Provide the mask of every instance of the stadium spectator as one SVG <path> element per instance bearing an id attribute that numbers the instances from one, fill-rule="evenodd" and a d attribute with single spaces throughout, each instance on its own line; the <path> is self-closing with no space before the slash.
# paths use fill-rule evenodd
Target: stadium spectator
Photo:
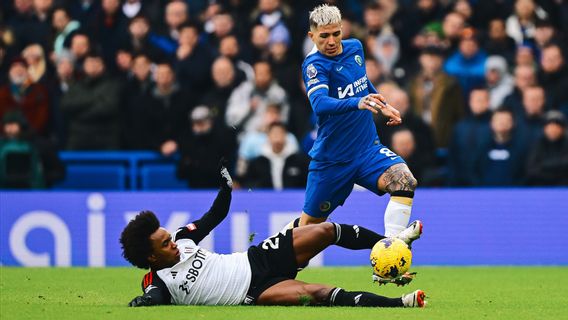
<path id="1" fill-rule="evenodd" d="M 102 55 L 109 70 L 115 70 L 115 57 L 118 50 L 122 45 L 122 43 L 126 42 L 128 37 L 128 21 L 120 9 L 121 0 L 101 0 L 101 12 L 96 18 L 96 25 L 92 32 L 93 39 L 100 47 Z"/>
<path id="2" fill-rule="evenodd" d="M 448 146 L 451 136 L 454 124 L 459 121 L 465 112 L 465 108 L 461 89 L 459 83 L 455 78 L 450 76 L 442 70 L 443 59 L 441 50 L 433 47 L 425 49 L 420 55 L 419 60 L 421 68 L 420 72 L 410 80 L 409 93 L 411 105 L 415 114 L 423 119 L 427 124 L 431 125 L 437 148 L 444 148 Z"/>
<path id="3" fill-rule="evenodd" d="M 270 55 L 269 44 L 270 36 L 270 32 L 269 28 L 263 25 L 257 25 L 252 28 L 251 37 L 251 45 L 250 54 L 252 62 L 263 61 L 269 59 Z"/>
<path id="4" fill-rule="evenodd" d="M 206 44 L 199 43 L 199 33 L 198 26 L 193 24 L 183 24 L 179 29 L 179 45 L 176 52 L 176 61 L 175 68 L 177 80 L 184 90 L 190 91 L 198 100 L 211 85 L 211 66 L 213 62 L 213 58 L 210 50 Z"/>
<path id="5" fill-rule="evenodd" d="M 206 92 L 201 100 L 202 104 L 207 105 L 211 110 L 213 118 L 218 125 L 225 125 L 225 117 L 228 99 L 235 88 L 241 83 L 243 79 L 237 79 L 235 66 L 232 61 L 228 58 L 221 56 L 214 61 L 211 68 L 211 74 L 214 85 Z"/>
<path id="6" fill-rule="evenodd" d="M 62 7 L 59 7 L 54 10 L 52 17 L 52 24 L 56 32 L 54 41 L 53 46 L 54 53 L 57 57 L 64 49 L 68 49 L 70 46 L 72 35 L 77 32 L 81 25 L 78 21 L 72 20 L 71 16 L 68 10 Z"/>
<path id="7" fill-rule="evenodd" d="M 165 8 L 165 29 L 163 33 L 165 40 L 170 42 L 172 44 L 172 48 L 175 48 L 175 43 L 178 42 L 180 36 L 180 32 L 179 28 L 184 24 L 190 21 L 189 18 L 189 8 L 187 2 L 180 0 L 175 0 L 168 3 Z"/>
<path id="8" fill-rule="evenodd" d="M 173 55 L 172 50 L 168 44 L 164 45 L 160 37 L 152 33 L 151 34 L 149 19 L 145 16 L 141 15 L 133 18 L 130 22 L 128 28 L 129 38 L 128 42 L 124 44 L 134 55 L 141 54 L 146 54 L 153 61 L 163 61 L 168 55 L 168 53 Z"/>
<path id="9" fill-rule="evenodd" d="M 472 179 L 473 173 L 473 159 L 472 155 L 480 146 L 480 144 L 490 132 L 490 122 L 492 113 L 490 109 L 490 96 L 487 89 L 477 88 L 470 93 L 469 102 L 469 107 L 470 111 L 466 117 L 459 121 L 455 126 L 451 142 L 449 146 L 448 169 L 448 183 L 452 186 L 471 186 L 473 183 Z"/>
<path id="10" fill-rule="evenodd" d="M 143 140 L 145 145 L 144 149 L 150 149 L 160 151 L 162 155 L 167 157 L 171 156 L 178 151 L 178 141 L 184 130 L 187 126 L 189 112 L 196 101 L 190 94 L 181 88 L 177 81 L 171 65 L 163 62 L 157 64 L 154 76 L 155 85 L 144 99 L 140 106 L 143 111 L 145 120 L 143 125 L 145 129 L 145 136 Z"/>
<path id="11" fill-rule="evenodd" d="M 259 10 L 253 13 L 253 24 L 258 25 L 262 25 L 266 27 L 270 32 L 270 37 L 275 32 L 285 33 L 289 34 L 286 12 L 281 0 L 259 0 L 257 9 Z"/>
<path id="12" fill-rule="evenodd" d="M 215 48 L 219 47 L 219 43 L 221 39 L 234 33 L 234 20 L 232 16 L 229 12 L 225 11 L 220 11 L 212 17 L 211 22 L 212 29 L 209 35 L 208 39 L 208 43 L 211 48 Z"/>
<path id="13" fill-rule="evenodd" d="M 457 48 L 465 28 L 465 18 L 460 14 L 456 12 L 449 12 L 444 18 L 442 24 L 442 29 L 448 52 L 454 52 Z"/>
<path id="14" fill-rule="evenodd" d="M 56 147 L 51 144 L 49 140 L 39 137 L 30 131 L 25 117 L 19 112 L 11 112 L 6 114 L 2 118 L 2 130 L 0 133 L 0 189 L 36 189 L 50 187 L 55 182 L 62 179 L 65 174 L 65 169 L 56 151 Z"/>
<path id="15" fill-rule="evenodd" d="M 85 57 L 83 65 L 85 77 L 71 84 L 70 88 L 61 98 L 60 107 L 66 122 L 68 136 L 66 143 L 66 150 L 117 150 L 120 146 L 120 135 L 119 120 L 121 84 L 107 74 L 103 58 L 100 54 L 92 52 Z"/>
<path id="16" fill-rule="evenodd" d="M 536 67 L 537 64 L 535 55 L 535 51 L 533 47 L 526 45 L 522 45 L 517 47 L 517 50 L 515 56 L 515 65 L 519 66 L 524 65 L 533 66 L 531 67 Z"/>
<path id="17" fill-rule="evenodd" d="M 566 131 L 567 122 L 565 116 L 559 111 L 553 110 L 546 113 L 544 129 L 544 133 L 540 139 L 529 154 L 527 168 L 527 181 L 529 185 L 543 185 L 564 186 L 568 184 L 568 137 Z"/>
<path id="18" fill-rule="evenodd" d="M 75 64 L 75 70 L 80 73 L 84 73 L 83 67 L 85 58 L 93 49 L 91 44 L 91 40 L 87 34 L 81 32 L 77 32 L 72 36 L 70 46 L 70 53 L 74 56 Z"/>
<path id="19" fill-rule="evenodd" d="M 234 133 L 226 127 L 215 122 L 212 112 L 207 106 L 202 105 L 194 108 L 190 115 L 189 124 L 190 129 L 186 131 L 180 138 L 180 148 L 181 158 L 177 167 L 177 176 L 181 179 L 187 180 L 190 189 L 213 189 L 218 187 L 217 177 L 218 173 L 217 159 L 224 158 L 231 167 L 235 163 L 236 149 L 236 137 Z"/>
<path id="20" fill-rule="evenodd" d="M 244 60 L 243 59 L 241 51 L 241 46 L 238 41 L 237 37 L 234 35 L 228 35 L 219 40 L 219 55 L 229 58 L 237 69 L 237 73 L 236 78 L 239 83 L 244 80 L 250 81 L 254 81 L 254 70 L 251 65 Z"/>
<path id="21" fill-rule="evenodd" d="M 254 64 L 255 76 L 254 82 L 243 82 L 233 91 L 228 101 L 226 115 L 226 123 L 229 127 L 233 127 L 239 132 L 246 132 L 258 130 L 262 124 L 262 120 L 268 104 L 272 103 L 279 104 L 282 108 L 282 121 L 287 122 L 290 108 L 287 100 L 288 98 L 285 90 L 274 81 L 270 64 L 264 61 L 261 61 Z"/>
<path id="22" fill-rule="evenodd" d="M 306 265 L 310 259 L 332 244 L 353 250 L 370 249 L 383 237 L 363 227 L 333 223 L 326 223 L 294 229 L 267 239 L 257 246 L 252 246 L 245 252 L 221 255 L 200 248 L 197 244 L 225 219 L 229 211 L 233 182 L 226 168 L 220 166 L 220 189 L 210 210 L 198 219 L 179 229 L 172 235 L 163 228 L 153 212 L 143 211 L 130 221 L 121 234 L 120 241 L 125 259 L 137 267 L 151 270 L 144 277 L 142 289 L 144 295 L 135 297 L 128 305 L 134 307 L 168 304 L 196 305 L 294 305 L 393 307 L 425 307 L 425 294 L 421 289 L 400 298 L 388 298 L 365 292 L 351 292 L 325 285 L 309 284 L 295 280 L 299 266 Z M 402 238 L 407 244 L 420 236 L 408 228 Z M 412 275 L 404 274 L 390 282 L 404 285 L 412 280 Z M 198 277 L 193 271 L 192 264 L 201 266 Z"/>
<path id="23" fill-rule="evenodd" d="M 420 155 L 433 161 L 435 150 L 435 145 L 433 133 L 431 128 L 421 117 L 417 116 L 412 112 L 407 93 L 403 90 L 398 88 L 389 93 L 389 101 L 400 113 L 404 127 L 411 131 L 415 140 L 415 149 Z M 392 147 L 392 135 L 400 129 L 398 127 L 388 126 L 386 119 L 382 116 L 375 116 L 374 119 L 378 134 L 382 144 L 388 147 Z"/>
<path id="24" fill-rule="evenodd" d="M 488 38 L 485 42 L 484 47 L 485 51 L 490 55 L 496 55 L 501 56 L 506 59 L 508 64 L 513 64 L 515 56 L 516 50 L 516 45 L 515 40 L 508 36 L 506 32 L 505 21 L 499 18 L 497 18 L 490 21 L 489 26 L 488 35 L 487 33 Z"/>
<path id="25" fill-rule="evenodd" d="M 400 57 L 400 45 L 399 40 L 384 14 L 383 9 L 379 3 L 375 2 L 371 2 L 365 7 L 364 16 L 365 26 L 367 30 L 367 34 L 365 38 L 366 47 L 370 55 L 374 57 L 381 65 L 385 74 L 391 76 Z"/>
<path id="26" fill-rule="evenodd" d="M 529 147 L 541 137 L 544 120 L 544 115 L 546 111 L 546 97 L 543 88 L 538 86 L 527 87 L 523 92 L 523 106 L 524 114 L 516 118 L 517 125 L 519 130 L 522 134 L 525 142 Z"/>
<path id="27" fill-rule="evenodd" d="M 0 117 L 11 111 L 20 111 L 25 117 L 31 130 L 40 135 L 46 135 L 49 121 L 49 95 L 46 87 L 39 83 L 33 83 L 27 71 L 27 64 L 25 60 L 21 58 L 16 58 L 11 62 L 9 70 L 9 83 L 0 87 Z"/>
<path id="28" fill-rule="evenodd" d="M 391 150 L 403 158 L 418 181 L 425 186 L 436 184 L 438 179 L 434 170 L 435 164 L 435 156 L 432 149 L 421 152 L 418 149 L 417 142 L 417 138 L 411 131 L 403 126 L 398 128 L 392 135 L 391 141 L 392 143 Z"/>
<path id="29" fill-rule="evenodd" d="M 511 94 L 505 98 L 503 105 L 511 108 L 515 116 L 519 116 L 524 113 L 523 104 L 522 102 L 523 98 L 522 96 L 524 91 L 528 88 L 536 85 L 537 81 L 536 72 L 534 67 L 529 65 L 519 65 L 515 68 L 514 75 L 514 86 L 513 90 Z"/>
<path id="30" fill-rule="evenodd" d="M 538 10 L 534 0 L 515 0 L 514 11 L 506 20 L 506 30 L 508 35 L 513 38 L 518 45 L 522 45 L 533 44 L 535 29 L 535 23 L 537 19 L 537 15 L 540 14 L 541 16 L 546 14 L 542 9 Z"/>
<path id="31" fill-rule="evenodd" d="M 485 71 L 485 64 L 487 57 L 486 53 L 479 47 L 478 37 L 473 29 L 468 28 L 463 31 L 459 44 L 459 49 L 447 59 L 444 65 L 444 70 L 449 74 L 457 78 L 463 91 L 464 97 L 469 96 L 469 92 L 475 87 L 484 85 L 485 81 L 484 77 Z"/>
<path id="32" fill-rule="evenodd" d="M 557 34 L 556 30 L 550 20 L 546 19 L 538 19 L 535 25 L 535 30 L 534 37 L 536 49 L 537 47 L 540 53 L 543 48 L 552 43 L 558 43 L 562 40 Z"/>
<path id="33" fill-rule="evenodd" d="M 43 48 L 38 44 L 31 44 L 25 48 L 22 52 L 22 57 L 25 59 L 28 66 L 28 73 L 30 80 L 34 83 L 40 83 L 46 86 L 52 81 L 53 73 L 52 67 L 46 59 Z"/>
<path id="34" fill-rule="evenodd" d="M 505 98 L 511 94 L 513 90 L 514 84 L 513 78 L 508 71 L 508 67 L 505 58 L 498 56 L 489 56 L 485 64 L 485 78 L 490 96 L 490 106 L 492 111 L 503 105 Z"/>
<path id="35" fill-rule="evenodd" d="M 542 50 L 542 55 L 540 61 L 541 71 L 539 74 L 539 84 L 545 88 L 547 94 L 550 98 L 550 105 L 556 109 L 568 106 L 568 79 L 568 67 L 565 61 L 562 50 L 558 44 L 552 44 L 545 46 Z"/>
<path id="36" fill-rule="evenodd" d="M 261 149 L 260 155 L 250 160 L 244 176 L 238 177 L 243 187 L 250 188 L 265 188 L 277 190 L 281 190 L 285 188 L 305 188 L 307 177 L 309 160 L 304 153 L 299 152 L 298 145 L 287 141 L 290 135 L 283 123 L 279 122 L 275 122 L 270 124 L 267 130 L 267 139 Z"/>
<path id="37" fill-rule="evenodd" d="M 474 186 L 516 186 L 524 184 L 525 180 L 525 166 L 527 150 L 527 146 L 522 136 L 515 131 L 515 124 L 513 115 L 511 111 L 506 109 L 497 109 L 493 114 L 490 122 L 491 134 L 480 143 L 480 147 L 473 155 L 474 160 L 473 167 L 473 174 L 471 178 Z"/>
<path id="38" fill-rule="evenodd" d="M 122 137 L 122 148 L 129 150 L 140 150 L 146 148 L 150 148 L 144 138 L 146 129 L 145 124 L 145 111 L 143 108 L 145 101 L 150 94 L 153 85 L 151 71 L 152 63 L 147 55 L 139 54 L 133 58 L 131 68 L 126 77 L 125 85 L 122 92 L 121 102 L 121 128 L 126 129 L 121 131 Z"/>

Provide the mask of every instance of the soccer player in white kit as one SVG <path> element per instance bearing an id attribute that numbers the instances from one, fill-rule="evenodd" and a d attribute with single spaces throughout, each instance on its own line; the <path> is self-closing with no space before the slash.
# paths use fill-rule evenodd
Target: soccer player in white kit
<path id="1" fill-rule="evenodd" d="M 172 235 L 162 227 L 153 212 L 143 211 L 130 221 L 122 233 L 120 241 L 123 249 L 123 256 L 135 266 L 151 270 L 144 277 L 142 283 L 143 295 L 134 298 L 128 306 L 146 306 L 167 304 L 188 305 L 302 305 L 388 307 L 424 307 L 425 295 L 421 289 L 394 299 L 368 292 L 348 291 L 333 286 L 306 283 L 295 279 L 298 268 L 327 247 L 333 244 L 354 250 L 371 249 L 375 243 L 384 237 L 362 227 L 328 222 L 291 229 L 267 239 L 257 246 L 252 246 L 246 251 L 226 255 L 211 252 L 199 246 L 199 242 L 227 216 L 231 200 L 232 180 L 226 168 L 220 165 L 221 188 L 210 210 L 199 219 L 179 229 Z M 412 227 L 401 238 L 408 243 L 417 238 Z M 394 279 L 392 283 L 404 285 L 412 280 L 411 276 Z"/>

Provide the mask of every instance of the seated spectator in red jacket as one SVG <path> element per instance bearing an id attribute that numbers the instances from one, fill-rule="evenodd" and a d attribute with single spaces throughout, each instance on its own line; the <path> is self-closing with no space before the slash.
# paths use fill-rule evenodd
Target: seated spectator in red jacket
<path id="1" fill-rule="evenodd" d="M 17 58 L 12 61 L 9 71 L 9 83 L 0 88 L 0 118 L 10 111 L 20 111 L 25 117 L 31 128 L 37 133 L 43 135 L 47 134 L 47 127 L 49 119 L 49 97 L 46 88 L 41 84 L 32 82 L 29 76 L 25 59 Z"/>

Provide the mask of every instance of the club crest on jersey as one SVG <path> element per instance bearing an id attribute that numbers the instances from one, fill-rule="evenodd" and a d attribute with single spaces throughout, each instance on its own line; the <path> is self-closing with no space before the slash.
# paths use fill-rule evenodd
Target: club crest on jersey
<path id="1" fill-rule="evenodd" d="M 325 212 L 329 211 L 331 207 L 331 203 L 329 201 L 325 201 L 321 203 L 320 203 L 319 207 L 320 211 Z"/>
<path id="2" fill-rule="evenodd" d="M 355 55 L 354 59 L 359 66 L 362 66 L 363 62 L 362 57 L 358 55 Z"/>
<path id="3" fill-rule="evenodd" d="M 310 79 L 314 78 L 317 74 L 317 71 L 314 65 L 313 64 L 309 64 L 311 65 L 308 65 L 306 70 L 306 74 Z"/>

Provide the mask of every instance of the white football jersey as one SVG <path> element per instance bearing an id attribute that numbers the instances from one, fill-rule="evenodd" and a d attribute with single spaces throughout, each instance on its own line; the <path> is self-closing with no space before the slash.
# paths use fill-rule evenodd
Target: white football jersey
<path id="1" fill-rule="evenodd" d="M 227 255 L 212 253 L 198 246 L 191 239 L 181 239 L 176 242 L 180 251 L 180 261 L 172 267 L 159 270 L 157 274 L 166 285 L 171 295 L 171 303 L 179 305 L 237 305 L 243 302 L 250 285 L 252 274 L 250 265 L 246 252 Z"/>

